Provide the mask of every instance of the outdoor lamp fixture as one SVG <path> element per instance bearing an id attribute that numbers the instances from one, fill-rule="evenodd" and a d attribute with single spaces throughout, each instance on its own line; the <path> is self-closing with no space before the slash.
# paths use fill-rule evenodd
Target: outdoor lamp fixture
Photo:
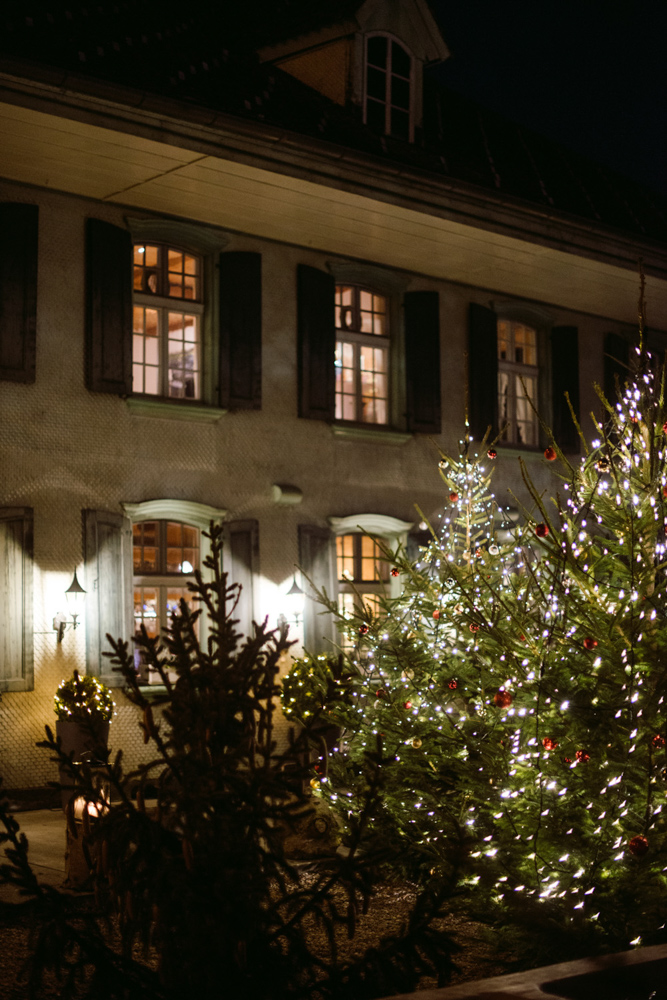
<path id="1" fill-rule="evenodd" d="M 292 585 L 285 595 L 286 601 L 286 609 L 287 614 L 282 616 L 286 621 L 297 627 L 301 624 L 305 594 L 301 587 L 297 584 L 295 574 Z"/>
<path id="2" fill-rule="evenodd" d="M 83 608 L 84 596 L 86 592 L 81 586 L 77 578 L 76 569 L 75 569 L 72 582 L 65 592 L 67 602 L 71 617 L 71 621 L 67 621 L 67 617 L 63 612 L 58 612 L 53 621 L 53 627 L 57 634 L 57 642 L 61 643 L 66 629 L 69 625 L 72 629 L 76 629 L 78 625 L 78 618 Z"/>

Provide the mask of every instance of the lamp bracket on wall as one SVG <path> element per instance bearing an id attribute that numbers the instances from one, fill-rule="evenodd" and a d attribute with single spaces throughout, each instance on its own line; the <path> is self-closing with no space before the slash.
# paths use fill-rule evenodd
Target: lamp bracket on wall
<path id="1" fill-rule="evenodd" d="M 65 592 L 66 598 L 71 609 L 71 619 L 68 620 L 67 615 L 59 611 L 53 619 L 53 628 L 57 633 L 57 642 L 61 644 L 66 629 L 69 627 L 75 630 L 79 624 L 78 620 L 81 607 L 86 592 L 81 586 L 77 578 L 76 568 L 70 585 Z"/>

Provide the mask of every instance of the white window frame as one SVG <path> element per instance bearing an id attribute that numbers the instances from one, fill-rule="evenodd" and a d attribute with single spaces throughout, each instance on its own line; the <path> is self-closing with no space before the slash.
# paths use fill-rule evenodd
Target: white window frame
<path id="1" fill-rule="evenodd" d="M 172 419 L 186 419 L 205 422 L 215 422 L 227 411 L 217 406 L 217 391 L 219 356 L 217 321 L 219 313 L 219 287 L 217 266 L 218 256 L 230 243 L 229 235 L 209 226 L 172 219 L 125 217 L 134 244 L 157 244 L 170 246 L 201 258 L 202 310 L 200 325 L 201 386 L 199 400 L 193 400 L 133 393 L 126 401 L 129 411 L 134 414 Z M 168 299 L 169 303 L 188 302 L 193 300 Z"/>
<path id="2" fill-rule="evenodd" d="M 199 293 L 196 299 L 148 293 L 133 289 L 133 316 L 135 306 L 153 310 L 157 313 L 158 347 L 158 393 L 134 390 L 132 395 L 173 402 L 185 401 L 192 403 L 199 403 L 206 397 L 203 378 L 204 360 L 203 325 L 205 282 L 203 255 L 184 248 L 172 241 L 148 240 L 133 240 L 133 269 L 135 249 L 147 246 L 157 247 L 162 259 L 159 270 L 163 279 L 168 278 L 165 256 L 171 251 L 192 257 L 197 261 L 196 278 Z M 169 392 L 169 313 L 185 314 L 195 317 L 196 329 L 195 339 L 197 364 L 197 393 L 191 396 L 172 396 Z M 133 383 L 134 379 L 134 329 L 133 325 Z M 144 359 L 141 363 L 144 370 L 144 386 L 146 363 Z M 144 352 L 146 340 L 144 335 Z"/>
<path id="3" fill-rule="evenodd" d="M 362 292 L 383 298 L 385 303 L 385 331 L 383 335 L 372 333 L 365 333 L 358 330 L 349 330 L 343 327 L 336 327 L 336 344 L 351 345 L 354 353 L 355 403 L 355 415 L 353 419 L 336 416 L 336 422 L 354 423 L 368 428 L 392 426 L 392 363 L 391 340 L 392 312 L 390 298 L 384 291 L 355 282 L 336 281 L 336 298 L 339 288 L 352 288 L 355 296 L 359 301 Z M 386 390 L 385 402 L 386 410 L 386 418 L 383 422 L 362 420 L 363 406 L 362 373 L 361 364 L 361 347 L 383 350 L 385 357 L 385 370 L 384 374 Z M 343 367 L 336 362 L 336 368 Z"/>
<path id="4" fill-rule="evenodd" d="M 396 43 L 408 56 L 410 60 L 408 121 L 408 139 L 403 141 L 414 142 L 416 96 L 415 94 L 416 62 L 415 57 L 404 41 L 391 33 L 380 31 L 366 33 L 363 38 L 363 118 L 364 124 L 368 124 L 368 39 L 375 37 L 381 37 L 387 39 L 387 64 L 385 84 L 385 99 L 384 103 L 385 115 L 384 134 L 391 136 L 391 110 L 392 106 L 390 102 L 391 90 L 391 43 Z M 375 100 L 371 98 L 374 103 L 382 103 Z"/>
<path id="5" fill-rule="evenodd" d="M 413 522 L 406 522 L 390 516 L 370 513 L 339 517 L 332 517 L 328 519 L 334 537 L 352 534 L 367 534 L 384 542 L 395 552 L 400 548 L 405 549 L 407 545 L 408 534 L 414 526 Z M 357 591 L 362 599 L 366 593 L 370 595 L 385 594 L 389 599 L 400 596 L 402 585 L 400 577 L 389 574 L 388 581 L 379 581 L 375 584 L 358 583 L 347 587 L 338 580 L 337 547 L 335 545 L 333 555 L 335 569 L 334 576 L 336 583 L 336 600 L 340 607 L 340 594 Z M 353 646 L 345 641 L 345 637 L 341 636 L 343 648 L 349 651 Z"/>
<path id="6" fill-rule="evenodd" d="M 121 505 L 126 515 L 133 524 L 145 521 L 175 521 L 195 527 L 200 531 L 200 571 L 204 583 L 212 583 L 214 574 L 205 565 L 205 560 L 211 553 L 210 540 L 203 534 L 210 528 L 210 522 L 222 523 L 228 511 L 192 501 L 164 499 L 158 499 L 137 503 L 125 503 Z M 151 578 L 142 574 L 132 577 L 132 585 L 143 586 L 159 586 L 167 578 L 155 575 Z M 201 614 L 199 621 L 200 629 L 199 636 L 200 642 L 205 646 L 209 633 L 209 625 L 206 614 Z M 171 577 L 169 582 L 176 584 L 177 577 Z M 141 583 L 150 579 L 155 582 Z M 188 578 L 183 577 L 185 586 Z"/>

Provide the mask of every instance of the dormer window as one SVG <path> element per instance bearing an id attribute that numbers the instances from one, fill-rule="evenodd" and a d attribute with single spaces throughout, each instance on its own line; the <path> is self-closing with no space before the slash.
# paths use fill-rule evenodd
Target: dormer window
<path id="1" fill-rule="evenodd" d="M 366 67 L 364 105 L 364 119 L 366 124 L 385 134 L 409 141 L 413 140 L 412 91 L 412 58 L 406 49 L 397 41 L 389 36 L 378 34 L 366 38 Z"/>

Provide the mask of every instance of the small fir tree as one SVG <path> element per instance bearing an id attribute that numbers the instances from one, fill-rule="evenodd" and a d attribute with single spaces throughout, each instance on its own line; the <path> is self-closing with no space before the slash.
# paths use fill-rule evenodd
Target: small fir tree
<path id="1" fill-rule="evenodd" d="M 350 703 L 332 700 L 329 717 L 345 728 L 340 750 L 331 755 L 328 786 L 344 817 L 356 814 L 363 795 L 362 759 L 380 733 L 387 751 L 383 818 L 372 833 L 394 847 L 402 844 L 408 864 L 427 878 L 460 869 L 459 892 L 464 906 L 500 924 L 519 921 L 545 930 L 540 958 L 660 940 L 667 915 L 667 847 L 664 809 L 667 792 L 667 760 L 664 699 L 667 687 L 667 634 L 665 534 L 667 523 L 667 414 L 662 367 L 639 345 L 633 372 L 613 405 L 602 397 L 607 415 L 578 465 L 570 464 L 554 439 L 544 453 L 547 463 L 560 459 L 562 488 L 549 503 L 534 487 L 523 463 L 520 469 L 534 505 L 513 528 L 489 491 L 489 474 L 496 451 L 484 443 L 476 455 L 467 435 L 457 458 L 444 457 L 439 465 L 449 499 L 430 544 L 413 563 L 402 554 L 386 552 L 405 583 L 401 598 L 385 601 L 376 617 L 360 601 L 355 615 L 339 623 L 357 643 L 352 659 L 359 672 Z"/>

